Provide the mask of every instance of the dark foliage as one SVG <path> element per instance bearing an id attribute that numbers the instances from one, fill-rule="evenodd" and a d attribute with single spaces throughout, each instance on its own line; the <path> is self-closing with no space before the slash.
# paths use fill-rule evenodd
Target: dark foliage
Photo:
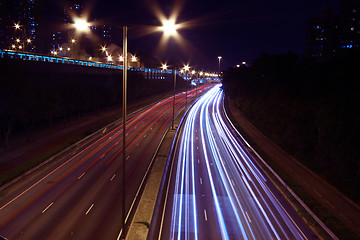
<path id="1" fill-rule="evenodd" d="M 274 55 L 263 54 L 255 60 L 252 67 L 244 67 L 229 69 L 225 72 L 223 85 L 227 95 L 234 99 L 237 106 L 259 129 L 307 166 L 322 176 L 355 201 L 360 202 L 360 92 L 359 85 L 360 73 L 360 52 L 354 52 L 349 55 L 335 58 L 321 63 L 312 61 L 308 59 L 300 59 L 293 53 Z"/>
<path id="2" fill-rule="evenodd" d="M 65 125 L 72 119 L 85 114 L 98 112 L 110 107 L 114 107 L 121 106 L 122 98 L 122 71 L 107 69 L 102 69 L 51 63 L 31 62 L 19 60 L 0 59 L 0 69 L 1 73 L 0 84 L 0 147 L 8 148 L 9 142 L 9 137 L 15 134 L 26 134 L 28 141 L 33 139 L 34 130 L 51 126 L 56 123 L 62 123 Z M 145 79 L 141 73 L 128 71 L 128 103 L 163 92 L 172 90 L 173 86 L 172 79 L 161 80 L 153 79 Z M 178 86 L 184 85 L 182 79 L 178 78 Z"/>

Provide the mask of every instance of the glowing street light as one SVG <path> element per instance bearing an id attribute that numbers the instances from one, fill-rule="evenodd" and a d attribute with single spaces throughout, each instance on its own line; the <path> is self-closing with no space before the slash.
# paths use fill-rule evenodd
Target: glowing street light
<path id="1" fill-rule="evenodd" d="M 12 44 L 12 48 L 15 49 L 16 48 L 15 44 Z"/>
<path id="2" fill-rule="evenodd" d="M 103 51 L 101 52 L 106 52 L 106 47 L 104 46 L 102 46 L 101 50 Z"/>
<path id="3" fill-rule="evenodd" d="M 124 59 L 122 55 L 119 56 L 119 61 L 122 62 L 124 61 Z"/>
<path id="4" fill-rule="evenodd" d="M 110 55 L 107 56 L 107 61 L 112 61 L 112 56 Z"/>
<path id="5" fill-rule="evenodd" d="M 60 46 L 59 51 L 63 51 L 63 48 L 61 47 Z"/>
<path id="6" fill-rule="evenodd" d="M 75 39 L 71 39 L 71 43 L 75 43 L 77 41 Z"/>
<path id="7" fill-rule="evenodd" d="M 165 79 L 164 74 L 165 70 L 167 70 L 167 64 L 162 64 L 161 69 L 162 69 L 162 73 L 163 73 L 161 78 L 164 79 Z"/>
<path id="8" fill-rule="evenodd" d="M 185 72 L 189 71 L 190 68 L 189 65 L 184 65 L 183 69 Z"/>
<path id="9" fill-rule="evenodd" d="M 220 79 L 220 67 L 222 56 L 218 56 L 219 62 L 219 67 L 218 71 L 219 81 Z"/>
<path id="10" fill-rule="evenodd" d="M 90 31 L 89 26 L 90 28 L 90 25 L 85 19 L 81 18 L 74 18 L 74 25 L 75 29 L 79 31 L 79 32 L 83 32 Z"/>
<path id="11" fill-rule="evenodd" d="M 173 19 L 164 19 L 162 22 L 162 26 L 160 28 L 161 32 L 162 30 L 166 36 L 174 36 L 177 32 L 178 27 L 179 29 L 179 25 L 175 24 L 175 20 Z"/>
<path id="12" fill-rule="evenodd" d="M 132 56 L 131 61 L 133 62 L 137 62 L 137 58 L 134 54 L 134 56 Z"/>
<path id="13" fill-rule="evenodd" d="M 187 106 L 187 102 L 188 88 L 187 90 L 188 86 L 188 79 L 187 74 L 190 69 L 189 65 L 187 64 L 188 65 L 184 65 L 183 69 L 185 72 L 186 88 L 186 96 L 185 109 Z"/>
<path id="14" fill-rule="evenodd" d="M 19 43 L 20 43 L 20 39 L 16 39 L 16 42 Z"/>
<path id="15" fill-rule="evenodd" d="M 27 43 L 31 43 L 31 39 L 27 39 Z"/>
<path id="16" fill-rule="evenodd" d="M 14 26 L 16 30 L 19 30 L 20 29 L 20 25 L 17 23 L 15 23 Z"/>

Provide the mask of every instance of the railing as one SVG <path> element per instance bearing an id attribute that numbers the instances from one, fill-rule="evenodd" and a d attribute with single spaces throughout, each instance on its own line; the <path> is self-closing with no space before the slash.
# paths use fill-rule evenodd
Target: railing
<path id="1" fill-rule="evenodd" d="M 17 59 L 21 60 L 43 62 L 47 62 L 65 64 L 85 66 L 92 67 L 105 68 L 110 69 L 123 70 L 123 66 L 114 64 L 105 63 L 89 61 L 73 59 L 65 57 L 60 57 L 37 54 L 25 52 L 19 52 L 11 50 L 0 50 L 0 57 L 3 58 Z M 159 69 L 147 68 L 134 68 L 128 67 L 128 70 L 142 73 L 146 79 L 162 79 L 169 78 L 169 74 L 170 75 L 174 74 L 172 69 L 163 70 Z M 210 78 L 202 78 L 198 80 L 201 82 L 214 80 Z M 178 71 L 177 75 L 182 76 Z"/>

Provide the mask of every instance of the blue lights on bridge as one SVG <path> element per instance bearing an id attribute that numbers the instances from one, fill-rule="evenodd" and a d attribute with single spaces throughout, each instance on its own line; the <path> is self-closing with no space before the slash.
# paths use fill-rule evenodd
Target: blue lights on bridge
<path id="1" fill-rule="evenodd" d="M 73 59 L 65 57 L 49 56 L 47 55 L 37 54 L 26 52 L 21 52 L 10 50 L 4 50 L 0 49 L 0 58 L 6 59 L 23 60 L 28 61 L 45 62 L 63 64 L 75 65 L 82 66 L 103 68 L 119 70 L 123 70 L 123 66 L 114 64 L 97 62 L 82 60 Z M 146 68 L 142 67 L 138 68 L 134 68 L 128 67 L 128 70 L 142 73 L 146 79 L 170 79 L 174 72 L 173 69 L 161 70 L 162 69 Z M 215 78 L 211 77 L 207 77 L 205 78 L 201 77 L 197 79 L 200 83 L 212 80 Z M 184 77 L 186 79 L 180 72 L 177 72 L 177 75 Z"/>
<path id="2" fill-rule="evenodd" d="M 77 65 L 93 67 L 97 67 L 122 70 L 123 68 L 122 66 L 110 64 L 95 62 L 79 60 L 74 59 L 42 55 L 38 54 L 26 53 L 17 52 L 9 50 L 0 50 L 0 54 L 1 58 L 6 58 L 23 60 L 34 61 L 45 62 L 60 63 L 64 64 Z"/>

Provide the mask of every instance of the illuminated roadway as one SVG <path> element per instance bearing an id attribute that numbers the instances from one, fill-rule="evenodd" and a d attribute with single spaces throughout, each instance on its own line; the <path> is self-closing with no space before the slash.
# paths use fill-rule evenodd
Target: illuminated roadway
<path id="1" fill-rule="evenodd" d="M 175 148 L 174 158 L 170 170 L 170 179 L 166 192 L 166 200 L 164 206 L 164 213 L 160 229 L 159 239 L 314 239 L 314 235 L 300 219 L 294 211 L 269 182 L 247 150 L 238 139 L 229 126 L 223 103 L 223 92 L 218 84 L 201 97 L 189 112 L 185 121 L 179 133 L 179 139 Z"/>
<path id="2" fill-rule="evenodd" d="M 122 125 L 118 125 L 110 129 L 105 129 L 94 139 L 90 139 L 83 145 L 63 158 L 54 160 L 28 177 L 28 181 L 18 183 L 19 187 L 14 190 L 4 190 L 0 199 L 0 235 L 10 239 L 117 239 L 122 230 Z M 128 116 L 127 126 L 126 159 L 126 208 L 127 218 L 134 207 L 134 200 L 139 191 L 145 175 L 156 152 L 162 138 L 171 124 L 173 98 L 169 97 L 158 103 L 142 109 Z M 183 108 L 185 101 L 185 93 L 179 93 L 176 98 L 175 114 L 177 115 Z M 209 86 L 205 85 L 200 90 L 189 92 L 188 100 L 196 98 L 201 91 L 205 91 Z"/>

